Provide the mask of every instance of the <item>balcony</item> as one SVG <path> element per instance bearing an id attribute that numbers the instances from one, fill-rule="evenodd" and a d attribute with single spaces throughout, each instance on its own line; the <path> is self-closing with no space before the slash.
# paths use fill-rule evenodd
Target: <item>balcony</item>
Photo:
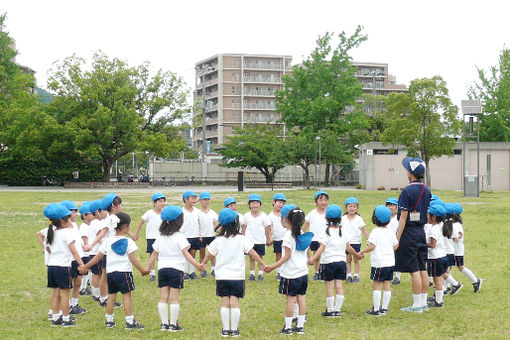
<path id="1" fill-rule="evenodd" d="M 283 68 L 281 64 L 277 64 L 257 63 L 249 63 L 245 62 L 244 64 L 244 68 L 247 69 L 269 70 L 283 70 Z"/>
<path id="2" fill-rule="evenodd" d="M 244 94 L 246 96 L 253 96 L 270 97 L 274 97 L 275 95 L 275 91 L 271 91 L 253 90 L 247 90 L 249 91 L 245 91 Z"/>
<path id="3" fill-rule="evenodd" d="M 281 83 L 282 81 L 283 80 L 279 77 L 260 77 L 250 76 L 247 76 L 243 77 L 244 82 L 251 83 Z"/>
<path id="4" fill-rule="evenodd" d="M 264 110 L 275 110 L 275 106 L 273 102 L 273 104 L 259 103 L 245 103 L 244 105 L 244 109 Z"/>

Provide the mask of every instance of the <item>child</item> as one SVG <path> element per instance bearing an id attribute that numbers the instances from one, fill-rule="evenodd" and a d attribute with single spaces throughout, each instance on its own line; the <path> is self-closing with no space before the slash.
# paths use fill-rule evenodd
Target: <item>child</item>
<path id="1" fill-rule="evenodd" d="M 197 194 L 193 191 L 185 191 L 182 196 L 184 204 L 183 215 L 183 224 L 180 232 L 185 235 L 190 245 L 189 252 L 194 259 L 197 250 L 199 251 L 201 247 L 200 238 L 199 211 L 195 206 L 197 202 Z M 187 262 L 184 272 L 184 280 L 192 279 L 196 279 L 198 278 L 191 266 L 191 263 Z"/>
<path id="2" fill-rule="evenodd" d="M 71 327 L 77 324 L 71 319 L 69 311 L 69 300 L 70 290 L 73 286 L 70 273 L 71 269 L 71 264 L 73 257 L 80 266 L 84 264 L 76 249 L 74 236 L 70 228 L 70 221 L 71 211 L 61 204 L 51 203 L 44 210 L 44 216 L 50 220 L 45 241 L 45 247 L 48 254 L 47 270 L 48 278 L 48 287 L 52 289 L 50 305 L 51 305 L 52 314 L 51 325 L 56 326 Z"/>
<path id="3" fill-rule="evenodd" d="M 283 240 L 282 249 L 282 258 L 272 266 L 267 266 L 265 270 L 268 273 L 282 265 L 281 277 L 282 276 L 279 287 L 279 293 L 287 296 L 287 303 L 285 315 L 285 323 L 280 333 L 288 335 L 295 333 L 300 334 L 304 334 L 304 324 L 306 316 L 306 292 L 308 284 L 307 250 L 313 237 L 313 232 L 302 234 L 302 227 L 305 221 L 305 217 L 304 212 L 298 207 L 294 207 L 284 219 L 282 223 L 288 230 Z M 293 317 L 294 304 L 297 302 L 299 306 L 299 313 L 296 326 L 291 328 Z"/>
<path id="4" fill-rule="evenodd" d="M 224 201 L 224 207 L 227 208 L 228 208 L 237 212 L 238 210 L 236 199 L 232 197 L 227 197 Z M 239 223 L 240 231 L 246 226 L 246 222 L 244 216 L 245 215 L 239 214 L 238 219 L 239 217 Z M 219 228 L 218 231 L 219 232 L 220 232 Z"/>
<path id="5" fill-rule="evenodd" d="M 395 263 L 394 251 L 398 248 L 398 243 L 395 232 L 387 227 L 391 219 L 391 211 L 385 206 L 380 205 L 375 208 L 372 217 L 372 222 L 378 227 L 371 231 L 368 241 L 368 246 L 360 251 L 360 255 L 371 252 L 371 274 L 370 279 L 374 281 L 373 300 L 373 305 L 372 309 L 366 311 L 366 315 L 378 316 L 387 314 L 389 304 L 391 297 L 391 282 L 393 278 L 393 270 Z M 381 290 L 384 290 L 382 300 L 382 305 L 380 308 L 381 296 Z"/>
<path id="6" fill-rule="evenodd" d="M 396 235 L 399 226 L 399 222 L 397 217 L 398 207 L 398 199 L 391 197 L 386 200 L 386 206 L 391 212 L 391 219 L 387 227 L 391 230 L 395 232 Z M 400 283 L 401 273 L 397 271 L 394 271 L 395 278 L 393 279 L 392 284 L 395 285 L 399 285 Z"/>
<path id="7" fill-rule="evenodd" d="M 247 212 L 244 216 L 246 221 L 246 226 L 243 227 L 241 233 L 247 237 L 254 244 L 253 248 L 262 259 L 265 254 L 265 245 L 272 245 L 272 237 L 270 229 L 271 222 L 265 213 L 260 211 L 260 208 L 262 204 L 261 198 L 259 194 L 250 194 L 248 201 L 248 206 L 251 212 Z M 250 272 L 249 281 L 255 281 L 255 259 L 250 256 Z M 259 267 L 258 276 L 258 281 L 264 281 L 263 273 L 263 269 Z"/>
<path id="8" fill-rule="evenodd" d="M 273 209 L 268 215 L 268 217 L 271 222 L 271 229 L 273 241 L 273 251 L 276 257 L 276 262 L 280 260 L 282 255 L 282 243 L 287 229 L 283 227 L 281 220 L 281 211 L 283 207 L 286 203 L 286 199 L 285 195 L 281 193 L 278 193 L 273 196 Z M 280 281 L 281 277 L 281 267 L 276 269 L 277 273 L 276 278 L 277 281 Z"/>
<path id="9" fill-rule="evenodd" d="M 340 317 L 341 313 L 340 311 L 344 300 L 344 294 L 342 282 L 346 279 L 346 251 L 353 255 L 358 255 L 349 244 L 349 238 L 345 231 L 341 229 L 341 220 L 342 212 L 340 207 L 334 204 L 328 207 L 326 211 L 327 228 L 319 238 L 320 246 L 313 257 L 309 259 L 308 263 L 311 264 L 320 258 L 320 279 L 325 281 L 326 287 L 326 310 L 320 314 L 329 318 Z"/>
<path id="10" fill-rule="evenodd" d="M 168 206 L 163 209 L 161 213 L 162 222 L 159 231 L 161 233 L 157 236 L 153 245 L 153 251 L 150 259 L 147 268 L 154 268 L 154 263 L 158 258 L 158 286 L 160 289 L 160 300 L 158 304 L 158 310 L 161 320 L 161 330 L 174 332 L 184 330 L 178 323 L 178 319 L 180 307 L 179 302 L 180 291 L 183 287 L 184 277 L 184 270 L 188 261 L 200 270 L 202 268 L 189 253 L 190 244 L 187 239 L 180 231 L 183 224 L 183 208 L 175 206 Z M 169 311 L 168 301 L 170 301 L 170 321 L 168 317 Z"/>
<path id="11" fill-rule="evenodd" d="M 205 267 L 208 261 L 214 256 L 216 257 L 215 277 L 216 281 L 216 295 L 221 297 L 221 318 L 223 327 L 220 333 L 223 337 L 230 336 L 236 337 L 240 335 L 238 326 L 240 318 L 240 314 L 239 299 L 244 297 L 245 291 L 245 263 L 244 254 L 247 253 L 259 263 L 259 268 L 264 268 L 265 265 L 253 248 L 253 243 L 246 237 L 240 234 L 239 217 L 238 213 L 233 210 L 228 208 L 223 208 L 219 215 L 219 223 L 221 226 L 221 230 L 217 238 L 207 246 L 208 253 L 201 265 Z"/>
<path id="12" fill-rule="evenodd" d="M 444 283 L 443 289 L 444 295 L 454 291 L 454 296 L 462 287 L 462 285 L 456 281 L 453 277 L 451 273 L 452 266 L 456 265 L 455 264 L 455 259 L 453 241 L 453 231 L 450 236 L 444 238 L 445 250 L 446 248 L 448 266 L 446 271 L 443 275 Z M 447 220 L 450 225 L 453 224 L 452 218 L 453 212 L 453 203 L 445 203 L 444 206 L 446 213 L 444 220 Z M 451 229 L 453 230 L 453 225 Z"/>
<path id="13" fill-rule="evenodd" d="M 218 214 L 213 210 L 209 208 L 211 196 L 209 192 L 201 192 L 199 198 L 201 206 L 199 213 L 200 235 L 201 248 L 199 254 L 200 262 L 203 262 L 205 255 L 205 247 L 213 241 L 215 237 L 215 230 L 218 225 Z M 214 278 L 215 272 L 215 260 L 214 256 L 211 260 L 211 274 Z M 207 277 L 207 271 L 204 269 L 201 273 L 201 277 Z"/>
<path id="14" fill-rule="evenodd" d="M 151 198 L 153 206 L 153 209 L 148 210 L 143 214 L 136 230 L 132 237 L 133 241 L 137 241 L 139 237 L 139 233 L 144 223 L 147 223 L 146 230 L 146 239 L 147 247 L 146 251 L 149 255 L 149 259 L 152 254 L 153 250 L 153 244 L 156 238 L 159 234 L 159 228 L 162 222 L 161 217 L 161 213 L 166 204 L 166 197 L 161 193 L 158 192 L 153 194 Z M 156 280 L 155 271 L 154 266 L 150 268 L 149 281 L 154 283 Z"/>
<path id="15" fill-rule="evenodd" d="M 326 210 L 328 206 L 329 202 L 329 197 L 327 192 L 320 190 L 315 193 L 314 197 L 316 208 L 311 211 L 306 215 L 305 222 L 303 226 L 303 231 L 310 229 L 314 236 L 310 245 L 310 250 L 316 252 L 320 245 L 318 238 L 325 230 L 327 226 L 326 217 Z M 317 260 L 314 264 L 315 273 L 312 280 L 319 280 L 319 261 Z"/>
<path id="16" fill-rule="evenodd" d="M 347 231 L 350 238 L 350 244 L 355 251 L 359 252 L 361 248 L 361 234 L 363 234 L 367 240 L 369 236 L 365 226 L 366 226 L 362 218 L 358 213 L 359 203 L 355 197 L 348 197 L 345 202 L 347 212 L 342 218 L 342 228 Z M 347 254 L 346 262 L 347 264 L 347 281 L 350 283 L 359 283 L 359 277 L 360 263 L 358 258 L 354 256 L 354 261 L 355 273 L 353 278 L 352 273 L 352 268 L 351 266 L 352 258 L 351 254 Z"/>
<path id="17" fill-rule="evenodd" d="M 462 206 L 457 203 L 453 203 L 453 217 L 452 215 L 453 223 L 453 240 L 455 259 L 455 264 L 459 270 L 471 280 L 475 294 L 480 290 L 482 284 L 482 280 L 476 277 L 471 270 L 464 266 L 464 230 L 463 230 L 461 214 L 463 210 Z M 452 289 L 451 295 L 454 295 Z M 454 285 L 454 289 L 456 288 Z"/>
<path id="18" fill-rule="evenodd" d="M 118 292 L 122 293 L 124 305 L 125 317 L 126 323 L 124 328 L 128 330 L 135 329 L 144 329 L 144 325 L 140 324 L 134 317 L 132 310 L 132 300 L 131 291 L 135 291 L 135 286 L 132 271 L 132 263 L 139 270 L 142 275 L 146 275 L 150 272 L 142 267 L 135 255 L 138 248 L 135 242 L 124 235 L 130 233 L 130 225 L 131 219 L 129 215 L 120 211 L 114 215 L 110 215 L 110 220 L 116 223 L 115 231 L 115 235 L 104 240 L 97 255 L 86 264 L 78 269 L 84 274 L 87 270 L 107 256 L 106 270 L 108 283 L 108 296 L 106 308 L 106 320 L 105 324 L 108 329 L 116 326 L 114 319 L 114 307 Z"/>
<path id="19" fill-rule="evenodd" d="M 83 221 L 80 226 L 79 229 L 83 245 L 83 249 L 87 248 L 88 243 L 88 239 L 90 230 L 90 223 L 93 217 L 90 210 L 90 202 L 86 200 L 81 206 L 79 210 L 82 221 Z M 80 287 L 79 295 L 89 296 L 92 294 L 88 287 L 91 281 L 92 273 L 89 271 L 87 275 L 83 275 Z M 84 250 L 84 257 L 82 259 L 85 264 L 88 262 L 90 254 Z"/>

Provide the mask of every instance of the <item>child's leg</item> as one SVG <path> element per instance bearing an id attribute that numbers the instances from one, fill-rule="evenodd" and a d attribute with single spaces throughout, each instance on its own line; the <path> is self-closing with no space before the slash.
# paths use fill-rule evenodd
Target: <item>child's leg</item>
<path id="1" fill-rule="evenodd" d="M 221 316 L 223 330 L 230 330 L 230 296 L 222 296 L 221 299 L 221 308 L 220 312 Z"/>
<path id="2" fill-rule="evenodd" d="M 250 255 L 250 274 L 253 274 L 254 276 L 255 270 L 255 261 Z"/>
<path id="3" fill-rule="evenodd" d="M 305 327 L 304 326 L 304 324 L 306 316 L 306 295 L 297 295 L 297 300 L 299 307 L 299 312 L 298 319 L 296 327 L 299 328 Z"/>
<path id="4" fill-rule="evenodd" d="M 154 276 L 155 276 L 155 262 L 154 262 L 149 269 L 150 269 L 150 271 L 149 275 Z M 152 255 L 152 252 L 150 252 L 149 254 L 148 252 L 149 260 Z"/>
<path id="5" fill-rule="evenodd" d="M 60 309 L 60 289 L 58 288 L 51 288 L 50 299 L 50 307 L 52 311 L 52 315 L 54 316 L 58 316 Z"/>
<path id="6" fill-rule="evenodd" d="M 114 309 L 114 305 L 116 301 L 117 293 L 113 293 L 115 294 L 110 294 L 108 295 L 108 299 L 106 307 L 106 314 L 108 315 L 112 315 L 113 317 Z M 124 307 L 125 309 L 127 308 L 125 307 Z"/>
<path id="7" fill-rule="evenodd" d="M 387 310 L 391 299 L 391 281 L 384 281 L 383 286 L 383 294 L 382 305 L 381 309 Z"/>
<path id="8" fill-rule="evenodd" d="M 475 275 L 471 270 L 464 266 L 459 266 L 458 269 L 472 281 L 472 283 L 476 283 L 478 280 L 478 279 Z"/>
<path id="9" fill-rule="evenodd" d="M 336 290 L 336 294 L 334 307 L 334 311 L 339 312 L 340 312 L 342 306 L 344 301 L 344 295 L 343 284 L 342 280 L 334 280 L 334 285 Z"/>
<path id="10" fill-rule="evenodd" d="M 238 330 L 238 326 L 240 318 L 240 313 L 239 298 L 235 296 L 230 296 L 229 298 L 229 302 L 231 314 L 230 321 L 231 319 L 231 330 Z"/>
<path id="11" fill-rule="evenodd" d="M 179 299 L 180 293 L 180 289 L 176 288 L 170 288 L 169 292 L 170 308 L 170 324 L 175 325 L 177 325 L 180 308 Z"/>
<path id="12" fill-rule="evenodd" d="M 199 259 L 200 259 L 199 263 L 202 263 L 205 258 L 205 253 L 206 255 L 205 248 L 206 247 L 201 247 L 199 253 Z"/>
<path id="13" fill-rule="evenodd" d="M 107 274 L 105 269 L 104 267 L 101 276 L 99 285 L 100 293 L 100 302 L 104 302 L 108 297 L 108 291 L 107 278 Z"/>
<path id="14" fill-rule="evenodd" d="M 334 285 L 334 280 L 330 280 L 332 281 L 325 281 L 326 289 L 326 302 L 327 310 L 328 312 L 332 312 L 334 309 L 334 302 L 335 298 L 334 293 L 335 283 Z"/>
<path id="15" fill-rule="evenodd" d="M 188 261 L 188 263 L 189 269 L 188 267 L 189 274 L 193 273 L 195 271 L 193 266 Z M 196 251 L 195 249 L 190 248 L 189 251 L 190 255 L 195 259 Z"/>
<path id="16" fill-rule="evenodd" d="M 287 302 L 285 316 L 285 329 L 291 328 L 292 322 L 293 317 L 294 305 L 297 301 L 297 297 L 293 296 L 287 295 Z"/>
<path id="17" fill-rule="evenodd" d="M 60 289 L 60 309 L 62 312 L 62 316 L 64 321 L 69 321 L 69 303 L 70 289 Z"/>
<path id="18" fill-rule="evenodd" d="M 282 255 L 282 253 L 275 253 L 275 262 L 277 262 L 281 259 Z M 280 274 L 281 272 L 281 267 L 278 267 L 276 270 L 277 274 Z"/>
<path id="19" fill-rule="evenodd" d="M 373 296 L 373 309 L 374 311 L 378 311 L 380 309 L 381 299 L 381 291 L 383 286 L 383 282 L 379 281 L 374 281 Z"/>
<path id="20" fill-rule="evenodd" d="M 77 305 L 78 303 L 79 294 L 82 278 L 82 276 L 77 276 L 77 277 L 73 279 L 73 288 L 71 302 L 71 307 L 73 307 Z"/>
<path id="21" fill-rule="evenodd" d="M 170 291 L 170 286 L 160 287 L 160 299 L 158 305 L 158 312 L 160 316 L 161 322 L 161 324 L 168 325 L 169 321 L 168 314 L 169 316 L 168 303 Z"/>
<path id="22" fill-rule="evenodd" d="M 353 259 L 354 261 L 355 273 L 354 275 L 355 277 L 359 277 L 360 266 L 360 262 L 358 258 L 354 257 Z M 351 256 L 352 258 L 352 255 Z"/>
<path id="23" fill-rule="evenodd" d="M 122 294 L 125 314 L 126 323 L 128 323 L 132 324 L 134 320 L 134 317 L 132 307 L 132 298 L 131 291 L 126 292 L 128 293 Z"/>
<path id="24" fill-rule="evenodd" d="M 315 273 L 319 274 L 317 273 L 319 273 L 320 259 L 317 259 L 314 264 L 314 267 Z M 314 256 L 316 252 L 317 251 L 314 251 Z"/>
<path id="25" fill-rule="evenodd" d="M 264 273 L 262 269 L 261 271 L 260 264 L 257 264 L 258 268 L 258 274 L 260 278 L 261 274 L 263 277 L 263 273 Z M 259 256 L 261 257 L 262 260 L 263 258 L 263 256 Z"/>
<path id="26" fill-rule="evenodd" d="M 347 277 L 352 277 L 351 265 L 352 261 L 352 256 L 351 254 L 347 254 L 346 257 L 347 274 Z"/>
<path id="27" fill-rule="evenodd" d="M 92 280 L 91 284 L 92 288 L 92 295 L 98 299 L 99 299 L 100 295 L 100 282 L 101 274 L 93 274 L 92 276 Z"/>
<path id="28" fill-rule="evenodd" d="M 437 303 L 442 303 L 444 294 L 443 291 L 443 277 L 441 276 L 434 276 L 433 278 L 435 286 L 435 298 Z"/>

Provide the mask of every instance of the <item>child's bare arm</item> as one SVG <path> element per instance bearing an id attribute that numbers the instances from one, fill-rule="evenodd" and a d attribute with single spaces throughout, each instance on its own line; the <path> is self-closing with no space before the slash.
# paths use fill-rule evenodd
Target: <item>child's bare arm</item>
<path id="1" fill-rule="evenodd" d="M 148 265 L 147 263 L 147 268 L 152 268 L 152 267 L 159 255 L 159 252 L 155 250 L 154 249 L 149 260 Z"/>
<path id="2" fill-rule="evenodd" d="M 313 257 L 309 258 L 308 264 L 311 265 L 317 261 L 318 260 L 325 249 L 325 245 L 321 243 L 319 247 L 315 253 Z"/>
<path id="3" fill-rule="evenodd" d="M 129 252 L 128 256 L 132 264 L 139 270 L 142 275 L 142 276 L 147 275 L 149 274 L 150 270 L 143 268 L 139 261 L 135 255 L 135 253 L 134 251 L 130 253 Z"/>
<path id="4" fill-rule="evenodd" d="M 45 248 L 44 241 L 44 237 L 41 232 L 37 232 L 35 235 L 36 238 L 41 245 L 42 247 L 42 251 L 44 254 Z"/>
<path id="5" fill-rule="evenodd" d="M 145 222 L 143 219 L 141 219 L 134 234 L 130 235 L 134 241 L 137 241 L 139 237 L 139 233 L 141 229 Z"/>

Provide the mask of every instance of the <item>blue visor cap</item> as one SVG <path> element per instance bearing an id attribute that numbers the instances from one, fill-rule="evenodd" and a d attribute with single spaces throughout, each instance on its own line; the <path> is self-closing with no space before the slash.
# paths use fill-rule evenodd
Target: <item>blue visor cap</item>
<path id="1" fill-rule="evenodd" d="M 128 240 L 126 237 L 115 242 L 111 245 L 111 249 L 118 255 L 123 255 L 126 253 L 128 245 Z"/>
<path id="2" fill-rule="evenodd" d="M 224 207 L 226 207 L 231 204 L 234 203 L 236 203 L 236 199 L 232 197 L 227 197 L 224 201 Z"/>
<path id="3" fill-rule="evenodd" d="M 435 205 L 431 205 L 428 210 L 428 213 L 435 216 L 442 217 L 446 215 L 447 214 L 446 209 L 444 206 L 445 205 L 437 204 L 433 204 Z"/>
<path id="4" fill-rule="evenodd" d="M 59 203 L 62 204 L 68 209 L 71 210 L 78 210 L 78 208 L 75 203 L 69 200 L 65 200 Z"/>
<path id="5" fill-rule="evenodd" d="M 397 199 L 393 197 L 386 199 L 386 203 L 385 201 L 386 204 L 391 204 L 398 205 L 398 199 Z"/>
<path id="6" fill-rule="evenodd" d="M 282 207 L 281 214 L 281 218 L 287 218 L 288 215 L 290 211 L 296 208 L 297 206 L 293 204 L 286 204 L 286 205 Z"/>
<path id="7" fill-rule="evenodd" d="M 209 199 L 210 201 L 211 197 L 211 194 L 208 192 L 201 192 L 199 198 L 200 199 Z"/>
<path id="8" fill-rule="evenodd" d="M 286 197 L 285 195 L 281 193 L 278 193 L 273 196 L 273 200 L 279 200 L 287 202 L 286 201 Z"/>
<path id="9" fill-rule="evenodd" d="M 83 203 L 79 209 L 80 214 L 83 215 L 87 214 L 92 213 L 90 206 L 91 202 L 87 201 Z"/>
<path id="10" fill-rule="evenodd" d="M 324 195 L 328 197 L 329 200 L 329 196 L 326 191 L 320 190 L 316 192 L 314 196 L 314 200 L 317 200 L 320 195 Z"/>
<path id="11" fill-rule="evenodd" d="M 352 204 L 359 204 L 359 202 L 357 198 L 353 197 L 350 197 L 346 199 L 345 204 L 345 205 Z"/>
<path id="12" fill-rule="evenodd" d="M 164 194 L 159 192 L 157 192 L 153 194 L 151 198 L 153 202 L 162 198 L 163 198 L 167 199 L 166 198 Z"/>
<path id="13" fill-rule="evenodd" d="M 339 206 L 335 204 L 328 206 L 328 207 L 326 211 L 326 217 L 332 219 L 336 219 L 341 217 L 342 213 L 340 206 Z"/>
<path id="14" fill-rule="evenodd" d="M 220 212 L 218 219 L 220 225 L 222 226 L 226 226 L 236 221 L 238 214 L 237 212 L 231 209 L 227 208 L 223 208 Z"/>
<path id="15" fill-rule="evenodd" d="M 402 161 L 402 165 L 403 165 L 405 169 L 414 175 L 419 175 L 425 173 L 425 169 L 426 169 L 425 163 L 421 158 L 417 157 L 405 157 Z"/>
<path id="16" fill-rule="evenodd" d="M 430 206 L 435 205 L 439 205 L 443 206 L 444 209 L 446 204 L 444 201 L 443 201 L 439 199 L 437 199 L 435 200 L 430 202 Z"/>
<path id="17" fill-rule="evenodd" d="M 71 211 L 66 207 L 62 204 L 54 203 L 52 203 L 45 207 L 43 211 L 44 216 L 49 219 L 60 219 L 67 216 L 71 215 Z"/>
<path id="18" fill-rule="evenodd" d="M 387 207 L 382 205 L 378 205 L 375 209 L 374 212 L 377 219 L 382 223 L 387 223 L 390 221 L 391 217 L 391 212 Z"/>
<path id="19" fill-rule="evenodd" d="M 172 221 L 177 219 L 183 212 L 182 208 L 177 206 L 167 206 L 162 210 L 161 215 L 161 219 L 164 221 Z"/>
<path id="20" fill-rule="evenodd" d="M 249 195 L 248 200 L 249 201 L 257 201 L 261 203 L 262 205 L 262 200 L 260 195 L 256 193 Z"/>
<path id="21" fill-rule="evenodd" d="M 307 249 L 311 243 L 314 235 L 315 234 L 311 232 L 307 232 L 300 235 L 296 238 L 296 249 L 299 251 L 303 251 Z"/>
<path id="22" fill-rule="evenodd" d="M 455 210 L 454 208 L 455 204 L 453 203 L 446 203 L 444 206 L 447 215 L 452 215 L 456 212 L 453 211 Z"/>
<path id="23" fill-rule="evenodd" d="M 440 198 L 436 195 L 431 195 L 431 199 L 430 200 L 432 201 L 437 200 Z"/>
<path id="24" fill-rule="evenodd" d="M 97 199 L 91 202 L 90 203 L 90 208 L 92 213 L 96 212 L 97 211 L 102 210 L 102 199 Z"/>
<path id="25" fill-rule="evenodd" d="M 194 192 L 196 191 L 189 190 L 187 191 L 185 191 L 182 196 L 182 199 L 185 199 L 192 196 L 196 196 L 198 195 Z"/>
<path id="26" fill-rule="evenodd" d="M 454 209 L 453 213 L 460 215 L 463 211 L 463 210 L 462 206 L 458 203 L 452 203 L 453 205 L 453 209 Z"/>
<path id="27" fill-rule="evenodd" d="M 118 196 L 114 193 L 109 193 L 103 198 L 101 204 L 101 208 L 102 210 L 106 210 L 112 206 L 114 199 Z"/>

